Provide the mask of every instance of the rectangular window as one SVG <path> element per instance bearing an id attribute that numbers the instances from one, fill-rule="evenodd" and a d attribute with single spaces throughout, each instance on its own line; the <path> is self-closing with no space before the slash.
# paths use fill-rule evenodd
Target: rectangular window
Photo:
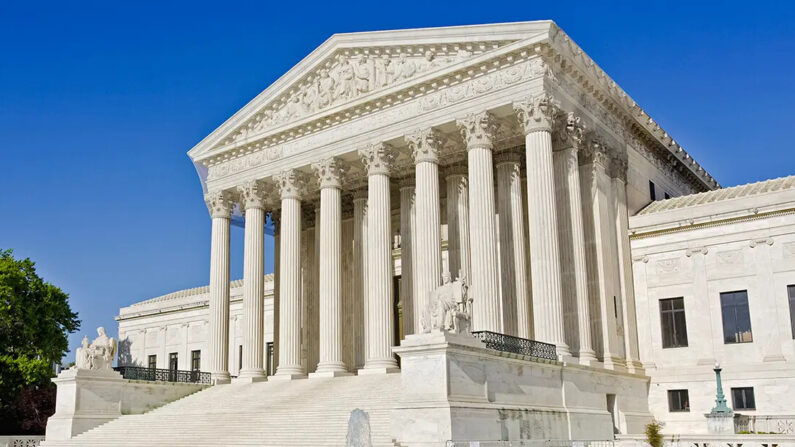
<path id="1" fill-rule="evenodd" d="M 685 312 L 683 296 L 677 298 L 661 299 L 659 303 L 660 307 L 662 338 L 662 347 L 667 348 L 688 347 Z"/>
<path id="2" fill-rule="evenodd" d="M 650 198 L 653 202 L 654 201 L 656 200 L 656 196 L 655 185 L 650 179 L 649 184 L 649 188 Z"/>
<path id="3" fill-rule="evenodd" d="M 664 193 L 664 199 L 666 199 L 666 200 L 671 198 L 671 197 L 668 193 Z"/>
<path id="4" fill-rule="evenodd" d="M 753 387 L 740 387 L 738 388 L 731 388 L 733 410 L 755 410 L 755 403 Z"/>
<path id="5" fill-rule="evenodd" d="M 720 294 L 722 313 L 724 340 L 725 344 L 753 342 L 750 316 L 748 302 L 747 291 L 743 290 L 742 291 L 726 292 Z"/>
<path id="6" fill-rule="evenodd" d="M 267 342 L 266 345 L 266 371 L 268 376 L 274 375 L 274 347 L 273 342 Z"/>
<path id="7" fill-rule="evenodd" d="M 201 351 L 199 350 L 195 350 L 191 351 L 191 370 L 194 371 L 199 371 L 200 369 Z"/>
<path id="8" fill-rule="evenodd" d="M 669 412 L 690 412 L 688 390 L 669 390 L 668 394 Z"/>
<path id="9" fill-rule="evenodd" d="M 793 339 L 795 339 L 795 285 L 790 285 L 787 287 L 788 291 L 789 304 L 791 327 L 791 331 Z"/>
<path id="10" fill-rule="evenodd" d="M 173 370 L 177 370 L 178 368 L 178 353 L 174 352 L 169 354 L 169 369 Z"/>
<path id="11" fill-rule="evenodd" d="M 152 369 L 156 369 L 157 365 L 157 356 L 155 355 L 149 355 L 148 358 L 148 368 Z"/>

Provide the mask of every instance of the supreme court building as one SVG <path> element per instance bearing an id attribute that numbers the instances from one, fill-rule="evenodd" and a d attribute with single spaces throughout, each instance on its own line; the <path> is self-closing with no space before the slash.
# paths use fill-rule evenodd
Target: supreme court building
<path id="1" fill-rule="evenodd" d="M 614 434 L 638 434 L 652 417 L 668 422 L 668 429 L 702 434 L 701 419 L 714 402 L 713 364 L 720 360 L 739 388 L 754 387 L 740 375 L 753 360 L 782 391 L 795 392 L 795 347 L 788 327 L 753 334 L 766 344 L 784 347 L 759 360 L 721 346 L 720 328 L 699 327 L 699 314 L 661 321 L 661 299 L 667 311 L 710 309 L 720 325 L 720 293 L 741 290 L 748 270 L 733 264 L 729 274 L 702 273 L 690 264 L 704 256 L 689 244 L 699 219 L 731 225 L 758 201 L 776 192 L 769 214 L 778 224 L 752 228 L 760 234 L 725 229 L 699 247 L 730 242 L 745 250 L 780 250 L 775 276 L 768 261 L 758 275 L 774 275 L 778 284 L 750 301 L 767 300 L 782 311 L 773 326 L 787 324 L 787 301 L 795 298 L 795 238 L 795 182 L 745 190 L 741 206 L 720 194 L 720 185 L 552 21 L 341 34 L 330 38 L 188 152 L 200 176 L 211 221 L 209 286 L 172 293 L 124 307 L 119 314 L 120 364 L 211 372 L 213 388 L 184 399 L 200 401 L 204 393 L 262 393 L 262 400 L 314 382 L 332 394 L 362 379 L 361 394 L 390 396 L 391 401 L 371 410 L 372 435 L 408 445 L 429 445 L 446 440 L 549 439 L 612 439 Z M 449 280 L 464 285 L 472 307 L 465 317 L 475 333 L 509 336 L 553 345 L 553 359 L 489 350 L 468 334 L 447 334 L 429 321 L 437 290 Z M 230 225 L 245 226 L 243 279 L 230 279 Z M 757 406 L 764 402 L 766 414 L 782 416 L 795 412 L 792 405 L 760 397 L 771 392 L 757 389 Z M 274 236 L 274 274 L 264 274 L 266 232 Z M 684 417 L 670 410 L 672 395 L 679 410 L 698 408 Z M 731 283 L 710 290 L 711 276 Z M 683 329 L 699 353 L 688 354 Z M 392 412 L 384 423 L 380 410 Z"/>

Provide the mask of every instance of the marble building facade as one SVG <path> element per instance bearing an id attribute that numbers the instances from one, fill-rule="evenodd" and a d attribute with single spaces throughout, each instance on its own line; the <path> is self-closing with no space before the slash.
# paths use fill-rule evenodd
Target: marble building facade
<path id="1" fill-rule="evenodd" d="M 200 351 L 198 368 L 212 373 L 214 383 L 250 382 L 399 372 L 400 364 L 391 350 L 409 335 L 425 332 L 424 314 L 431 294 L 446 275 L 467 280 L 473 297 L 472 330 L 497 332 L 554 344 L 562 361 L 640 378 L 660 372 L 648 333 L 655 317 L 649 316 L 650 294 L 638 275 L 638 240 L 655 241 L 635 235 L 650 200 L 707 193 L 721 186 L 616 84 L 553 22 L 506 24 L 334 35 L 189 152 L 200 176 L 212 224 L 210 277 L 208 287 L 173 293 L 121 309 L 119 318 L 120 350 L 130 364 L 168 367 L 173 352 L 179 369 L 193 369 L 194 351 Z M 230 225 L 244 226 L 244 279 L 230 281 Z M 274 275 L 264 275 L 264 229 L 275 231 Z M 675 421 L 657 411 L 659 396 L 650 388 L 650 404 L 655 417 Z"/>

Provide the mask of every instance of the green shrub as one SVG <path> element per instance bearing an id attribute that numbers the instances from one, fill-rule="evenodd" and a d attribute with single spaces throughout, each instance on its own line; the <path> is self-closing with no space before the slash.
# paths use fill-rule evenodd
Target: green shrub
<path id="1" fill-rule="evenodd" d="M 655 420 L 645 426 L 645 430 L 646 440 L 651 447 L 663 447 L 663 436 L 659 433 L 663 425 L 659 422 Z"/>

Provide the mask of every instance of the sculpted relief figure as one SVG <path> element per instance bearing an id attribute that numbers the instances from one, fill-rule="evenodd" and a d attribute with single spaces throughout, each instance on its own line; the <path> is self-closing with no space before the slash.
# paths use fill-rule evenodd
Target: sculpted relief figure
<path id="1" fill-rule="evenodd" d="M 335 90 L 335 100 L 345 100 L 353 98 L 355 94 L 355 78 L 354 68 L 350 63 L 346 56 L 341 56 L 338 68 L 338 77 Z"/>
<path id="2" fill-rule="evenodd" d="M 465 277 L 452 281 L 449 273 L 444 273 L 442 285 L 432 292 L 427 308 L 424 314 L 422 323 L 424 334 L 434 330 L 457 333 L 469 333 L 471 329 L 472 303 L 472 298 L 468 296 L 468 285 Z"/>
<path id="3" fill-rule="evenodd" d="M 103 370 L 110 370 L 117 350 L 117 344 L 115 339 L 107 336 L 103 327 L 97 328 L 98 336 L 94 341 L 89 344 L 88 337 L 83 337 L 82 346 L 76 350 L 76 362 L 75 367 L 78 369 Z"/>
<path id="4" fill-rule="evenodd" d="M 364 56 L 359 60 L 356 72 L 356 95 L 364 94 L 370 90 L 370 70 L 367 57 Z"/>
<path id="5" fill-rule="evenodd" d="M 411 78 L 416 72 L 416 68 L 413 62 L 407 58 L 406 53 L 401 53 L 395 67 L 393 82 L 399 81 L 405 79 Z"/>
<path id="6" fill-rule="evenodd" d="M 377 88 L 384 87 L 388 85 L 392 76 L 394 72 L 394 65 L 391 64 L 391 58 L 387 55 L 383 55 L 383 56 L 374 60 L 375 70 L 375 83 Z"/>
<path id="7" fill-rule="evenodd" d="M 324 68 L 320 72 L 320 76 L 317 83 L 317 102 L 318 108 L 323 108 L 327 107 L 332 103 L 334 96 L 334 81 L 330 76 L 328 70 Z"/>
<path id="8" fill-rule="evenodd" d="M 424 71 L 430 71 L 439 67 L 441 62 L 436 58 L 434 51 L 428 50 L 424 53 L 424 58 L 420 64 L 421 64 L 418 71 L 426 72 Z"/>

